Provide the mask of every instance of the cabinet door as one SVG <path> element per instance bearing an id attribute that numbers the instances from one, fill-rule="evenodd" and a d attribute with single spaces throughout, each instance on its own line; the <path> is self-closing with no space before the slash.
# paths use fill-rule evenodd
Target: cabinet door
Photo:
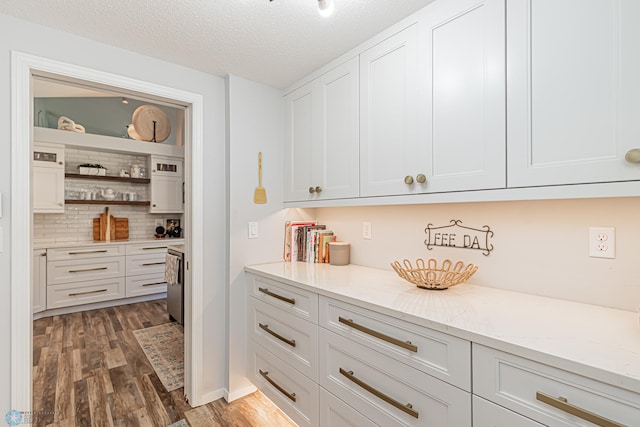
<path id="1" fill-rule="evenodd" d="M 32 313 L 37 313 L 46 309 L 46 293 L 47 289 L 46 278 L 46 265 L 47 267 L 46 249 L 39 249 L 37 250 L 33 250 L 32 255 L 32 290 L 31 294 L 32 300 Z"/>
<path id="2" fill-rule="evenodd" d="M 152 177 L 151 194 L 151 200 L 150 213 L 180 213 L 184 211 L 183 198 L 183 181 L 181 177 L 167 176 L 161 175 Z"/>
<path id="3" fill-rule="evenodd" d="M 417 26 L 413 25 L 364 52 L 360 56 L 360 158 L 361 162 L 360 179 L 360 196 L 373 196 L 414 193 L 422 188 L 422 184 L 405 184 L 405 177 L 413 178 L 420 172 L 418 166 L 425 163 L 425 159 L 419 159 L 417 132 L 418 81 L 417 58 Z"/>
<path id="4" fill-rule="evenodd" d="M 427 161 L 420 165 L 418 171 L 426 176 L 427 180 L 420 192 L 436 192 L 502 188 L 506 187 L 505 72 L 505 0 L 453 0 L 430 4 L 419 22 L 420 92 L 419 149 L 424 153 L 418 157 Z"/>
<path id="5" fill-rule="evenodd" d="M 285 96 L 285 201 L 297 201 L 358 197 L 359 165 L 359 138 L 358 59 L 354 58 L 324 74 L 311 82 Z"/>
<path id="6" fill-rule="evenodd" d="M 284 150 L 285 154 L 284 169 L 284 201 L 299 201 L 308 200 L 312 195 L 309 191 L 310 187 L 314 186 L 312 169 L 313 155 L 312 150 L 315 143 L 314 130 L 314 104 L 318 92 L 314 91 L 315 81 L 303 86 L 285 96 L 285 143 Z"/>
<path id="7" fill-rule="evenodd" d="M 602 1 L 598 0 L 512 0 L 507 9 L 507 93 L 509 157 L 508 187 L 620 181 L 640 179 L 640 166 L 624 162 L 624 157 L 628 150 L 640 147 L 640 128 L 637 124 L 640 111 L 640 55 L 640 26 L 640 2 L 633 0 Z"/>
<path id="8" fill-rule="evenodd" d="M 330 71 L 318 78 L 317 86 L 319 93 L 317 97 L 320 108 L 319 114 L 314 115 L 319 121 L 317 128 L 320 132 L 318 143 L 314 144 L 312 161 L 313 179 L 312 185 L 320 186 L 321 192 L 315 192 L 316 198 L 327 199 L 357 197 L 359 192 L 359 91 L 358 58 L 354 58 L 348 62 Z"/>
<path id="9" fill-rule="evenodd" d="M 46 167 L 42 167 L 34 165 L 32 169 L 32 207 L 34 213 L 64 213 L 65 208 L 64 197 L 64 168 Z"/>

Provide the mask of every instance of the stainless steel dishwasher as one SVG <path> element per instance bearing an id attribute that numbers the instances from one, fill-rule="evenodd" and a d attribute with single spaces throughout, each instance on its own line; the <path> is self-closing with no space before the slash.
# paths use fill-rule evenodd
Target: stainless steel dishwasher
<path id="1" fill-rule="evenodd" d="M 184 324 L 184 253 L 181 245 L 168 246 L 168 254 L 178 257 L 178 278 L 176 284 L 167 284 L 167 310 L 171 319 L 174 320 L 180 324 Z"/>

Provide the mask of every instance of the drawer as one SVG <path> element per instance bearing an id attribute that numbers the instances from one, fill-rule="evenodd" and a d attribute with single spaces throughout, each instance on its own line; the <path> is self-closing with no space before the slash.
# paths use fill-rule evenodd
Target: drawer
<path id="1" fill-rule="evenodd" d="M 167 292 L 167 285 L 164 279 L 164 273 L 153 273 L 144 275 L 130 276 L 126 276 L 126 290 L 125 295 L 129 297 L 152 294 Z"/>
<path id="2" fill-rule="evenodd" d="M 280 359 L 250 339 L 248 345 L 248 374 L 250 379 L 256 387 L 272 401 L 296 423 L 300 426 L 318 426 L 318 417 L 319 387 L 315 382 L 289 366 Z"/>
<path id="3" fill-rule="evenodd" d="M 288 312 L 250 296 L 249 301 L 249 313 L 248 336 L 274 354 L 283 361 L 317 382 L 318 372 L 317 364 L 318 352 L 318 329 L 317 325 L 299 318 Z"/>
<path id="4" fill-rule="evenodd" d="M 76 247 L 47 249 L 47 255 L 48 261 L 70 260 L 79 259 L 100 259 L 106 257 L 121 256 L 125 254 L 125 245 L 111 245 L 97 244 L 93 245 Z"/>
<path id="5" fill-rule="evenodd" d="M 164 273 L 166 260 L 166 251 L 165 253 L 161 253 L 140 255 L 126 256 L 126 275 L 129 276 L 144 274 L 160 273 Z"/>
<path id="6" fill-rule="evenodd" d="M 126 255 L 138 255 L 161 254 L 165 254 L 169 245 L 176 244 L 176 242 L 171 240 L 165 241 L 152 242 L 131 244 L 126 244 Z"/>
<path id="7" fill-rule="evenodd" d="M 115 278 L 76 283 L 69 283 L 51 286 L 47 286 L 47 309 L 51 309 L 70 306 L 106 301 L 125 297 L 125 282 L 124 278 Z"/>
<path id="8" fill-rule="evenodd" d="M 570 412 L 578 413 L 584 416 L 584 410 L 592 413 L 599 419 L 614 420 L 613 424 L 600 423 L 600 425 L 613 426 L 622 425 L 631 426 L 638 425 L 640 418 L 640 394 L 628 391 L 543 364 L 475 344 L 473 350 L 473 393 L 548 426 L 592 426 L 593 424 Z"/>
<path id="9" fill-rule="evenodd" d="M 320 385 L 360 413 L 365 414 L 382 427 L 410 426 L 471 427 L 471 397 L 469 393 L 397 361 L 393 358 L 373 350 L 344 337 L 320 328 L 319 333 L 320 360 L 319 369 Z"/>
<path id="10" fill-rule="evenodd" d="M 247 274 L 250 282 L 251 295 L 258 299 L 278 307 L 310 322 L 317 324 L 318 320 L 318 295 L 314 293 L 276 281 L 251 274 Z"/>
<path id="11" fill-rule="evenodd" d="M 320 297 L 320 314 L 319 325 L 346 337 L 351 340 L 376 350 L 406 364 L 465 390 L 471 391 L 471 343 L 468 341 L 352 305 L 324 297 Z"/>
<path id="12" fill-rule="evenodd" d="M 377 427 L 377 425 L 367 418 L 322 388 L 320 388 L 320 427 Z"/>
<path id="13" fill-rule="evenodd" d="M 94 259 L 77 259 L 71 260 L 51 261 L 47 263 L 47 285 L 51 285 L 74 282 L 122 277 L 125 275 L 125 256 L 116 256 L 98 260 Z"/>
<path id="14" fill-rule="evenodd" d="M 472 398 L 473 414 L 473 427 L 543 427 L 543 425 L 534 421 L 479 397 L 474 395 Z"/>

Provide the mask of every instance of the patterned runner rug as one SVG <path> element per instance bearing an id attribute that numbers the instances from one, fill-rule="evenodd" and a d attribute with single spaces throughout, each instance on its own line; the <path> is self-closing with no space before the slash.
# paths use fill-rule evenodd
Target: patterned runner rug
<path id="1" fill-rule="evenodd" d="M 172 391 L 184 386 L 184 338 L 183 327 L 175 322 L 133 331 L 133 333 L 162 383 L 168 391 Z"/>

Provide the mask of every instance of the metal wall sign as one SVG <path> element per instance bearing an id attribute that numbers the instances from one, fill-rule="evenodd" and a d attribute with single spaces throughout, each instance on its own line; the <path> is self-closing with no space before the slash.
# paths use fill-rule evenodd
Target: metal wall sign
<path id="1" fill-rule="evenodd" d="M 489 243 L 489 239 L 494 235 L 489 226 L 485 225 L 480 229 L 465 226 L 461 225 L 463 221 L 451 219 L 451 225 L 436 227 L 429 223 L 425 229 L 427 236 L 424 243 L 429 251 L 436 247 L 450 247 L 464 249 L 470 249 L 483 251 L 483 255 L 488 256 L 493 249 L 493 245 Z"/>

